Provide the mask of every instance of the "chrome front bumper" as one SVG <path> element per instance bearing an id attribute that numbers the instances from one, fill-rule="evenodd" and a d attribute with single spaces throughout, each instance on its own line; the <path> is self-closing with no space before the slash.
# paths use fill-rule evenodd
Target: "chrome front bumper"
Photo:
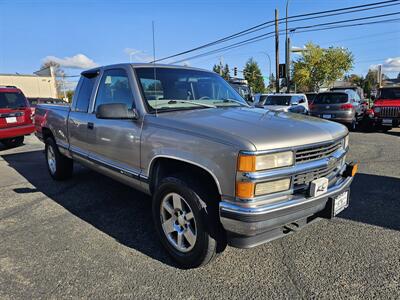
<path id="1" fill-rule="evenodd" d="M 220 201 L 220 219 L 223 226 L 228 234 L 228 241 L 233 246 L 241 248 L 249 248 L 280 237 L 297 229 L 313 221 L 319 216 L 318 214 L 329 208 L 327 204 L 329 200 L 349 189 L 353 177 L 341 177 L 335 184 L 328 189 L 327 193 L 316 197 L 310 197 L 294 195 L 291 199 L 280 202 L 262 205 L 258 206 L 248 207 L 228 201 Z"/>

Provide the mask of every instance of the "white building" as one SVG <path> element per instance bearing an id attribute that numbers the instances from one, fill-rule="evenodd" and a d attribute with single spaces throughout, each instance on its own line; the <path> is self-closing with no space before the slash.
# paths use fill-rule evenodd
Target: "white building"
<path id="1" fill-rule="evenodd" d="M 24 95 L 28 98 L 58 98 L 57 91 L 56 80 L 53 68 L 52 67 L 40 70 L 31 75 L 21 74 L 0 74 L 0 86 L 15 86 L 23 91 Z"/>

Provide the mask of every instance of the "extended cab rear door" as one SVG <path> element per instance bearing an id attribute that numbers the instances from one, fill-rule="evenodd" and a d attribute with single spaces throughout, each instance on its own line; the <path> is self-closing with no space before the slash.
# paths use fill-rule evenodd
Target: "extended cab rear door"
<path id="1" fill-rule="evenodd" d="M 88 111 L 92 96 L 94 95 L 94 87 L 95 87 L 99 72 L 95 71 L 90 73 L 82 73 L 82 76 L 78 84 L 69 116 L 68 121 L 68 127 L 70 150 L 73 156 L 77 157 L 79 160 L 79 157 L 87 158 L 88 154 L 89 143 L 87 134 L 88 128 Z"/>

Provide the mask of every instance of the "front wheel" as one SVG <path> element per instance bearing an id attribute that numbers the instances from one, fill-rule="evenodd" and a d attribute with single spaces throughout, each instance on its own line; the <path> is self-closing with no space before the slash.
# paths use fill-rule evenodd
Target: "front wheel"
<path id="1" fill-rule="evenodd" d="M 53 138 L 47 138 L 45 142 L 45 154 L 48 170 L 52 178 L 56 180 L 63 180 L 71 177 L 73 169 L 73 160 L 65 156 L 60 153 L 56 144 Z"/>
<path id="2" fill-rule="evenodd" d="M 202 266 L 208 263 L 216 257 L 218 240 L 212 233 L 218 225 L 217 220 L 212 212 L 207 212 L 207 206 L 196 191 L 195 187 L 176 177 L 169 177 L 162 180 L 153 198 L 153 217 L 156 229 L 162 244 L 175 261 L 185 268 L 192 268 Z"/>

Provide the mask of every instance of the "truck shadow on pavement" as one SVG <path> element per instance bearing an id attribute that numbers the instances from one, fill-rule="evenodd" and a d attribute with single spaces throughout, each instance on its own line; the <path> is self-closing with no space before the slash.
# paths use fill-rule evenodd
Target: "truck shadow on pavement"
<path id="1" fill-rule="evenodd" d="M 151 212 L 151 198 L 146 195 L 95 172 L 75 164 L 74 169 L 74 176 L 69 180 L 61 182 L 54 182 L 48 174 L 42 151 L 36 151 L 25 153 L 11 154 L 2 156 L 7 163 L 32 184 L 34 188 L 14 188 L 15 193 L 26 193 L 39 191 L 57 203 L 76 216 L 112 237 L 120 243 L 141 252 L 150 257 L 172 266 L 177 267 L 163 249 L 154 230 Z M 400 179 L 391 177 L 363 174 L 357 174 L 352 186 L 352 196 L 350 207 L 338 216 L 342 218 L 396 230 L 400 230 L 400 223 L 398 219 L 400 212 L 400 202 L 398 198 L 400 194 Z"/>
<path id="2" fill-rule="evenodd" d="M 400 191 L 400 179 L 392 177 L 374 175 L 359 173 L 355 177 L 351 187 L 351 198 L 349 208 L 343 211 L 338 217 L 342 218 L 395 230 L 400 230 L 400 224 L 399 220 L 400 210 L 400 203 L 399 199 Z"/>
<path id="3" fill-rule="evenodd" d="M 57 182 L 53 181 L 47 171 L 43 151 L 36 151 L 32 152 L 6 155 L 2 156 L 5 161 L 28 181 L 32 184 L 34 188 L 15 188 L 14 192 L 20 194 L 31 192 L 40 192 L 63 207 L 76 216 L 112 237 L 120 243 L 138 251 L 152 258 L 174 267 L 178 267 L 170 257 L 165 252 L 154 230 L 151 209 L 151 198 L 147 195 L 79 165 L 75 163 L 73 177 L 67 181 Z"/>

